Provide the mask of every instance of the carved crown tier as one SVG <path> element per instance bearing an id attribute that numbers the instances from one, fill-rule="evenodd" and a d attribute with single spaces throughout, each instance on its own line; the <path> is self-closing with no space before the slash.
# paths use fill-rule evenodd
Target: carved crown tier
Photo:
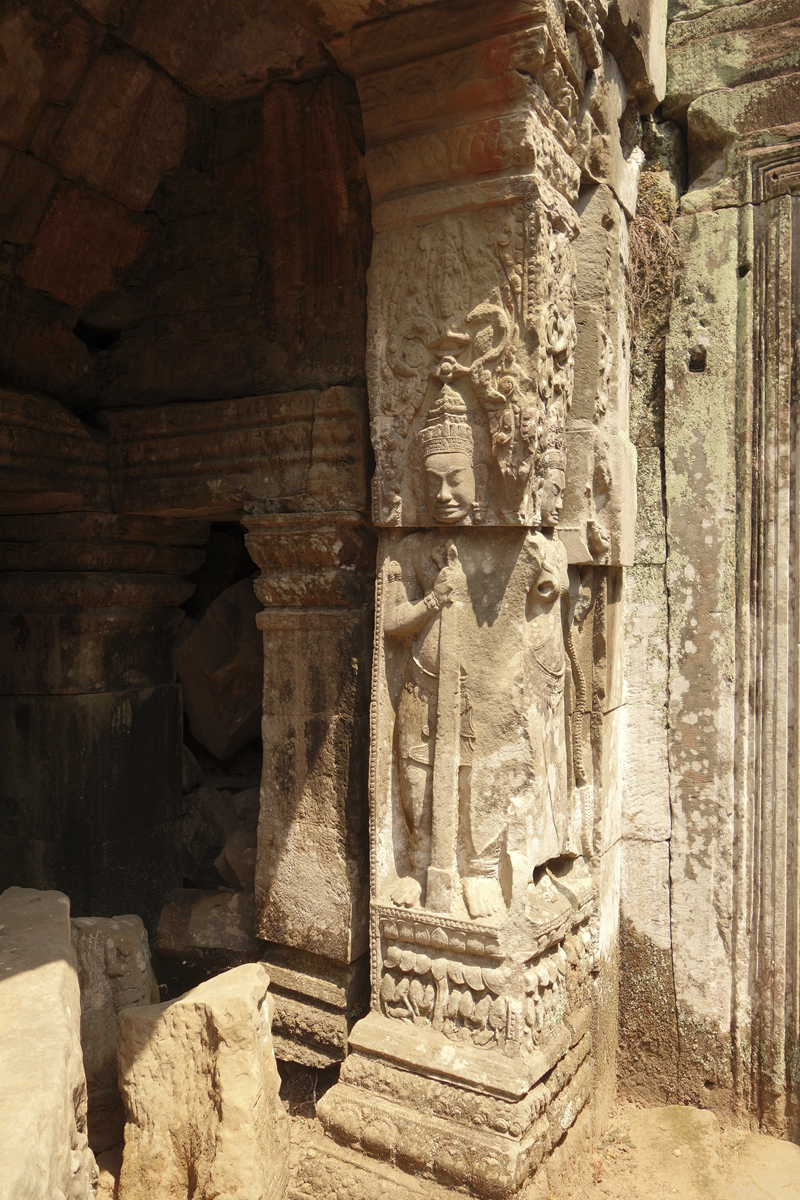
<path id="1" fill-rule="evenodd" d="M 367 364 L 376 473 L 373 488 L 374 521 L 381 526 L 425 527 L 439 524 L 540 526 L 539 487 L 549 470 L 565 470 L 567 418 L 572 400 L 575 343 L 573 240 L 580 229 L 575 209 L 581 173 L 571 154 L 576 144 L 576 120 L 587 74 L 601 64 L 600 31 L 592 4 L 444 4 L 375 22 L 354 34 L 354 52 L 364 119 L 376 235 L 371 269 Z M 460 503 L 445 498 L 460 487 Z"/>

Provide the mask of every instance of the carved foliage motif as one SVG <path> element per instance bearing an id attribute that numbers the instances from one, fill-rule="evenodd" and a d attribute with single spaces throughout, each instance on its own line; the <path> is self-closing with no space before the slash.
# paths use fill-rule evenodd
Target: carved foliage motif
<path id="1" fill-rule="evenodd" d="M 574 271 L 571 241 L 574 230 L 551 221 L 542 203 L 533 202 L 456 215 L 379 240 L 373 269 L 379 295 L 372 316 L 370 379 L 373 408 L 373 436 L 378 462 L 374 488 L 375 519 L 379 525 L 433 525 L 410 470 L 414 443 L 433 412 L 448 404 L 458 409 L 473 433 L 476 489 L 472 512 L 460 524 L 540 524 L 536 498 L 537 458 L 548 448 L 564 450 L 566 417 L 571 403 L 576 332 L 573 309 Z"/>

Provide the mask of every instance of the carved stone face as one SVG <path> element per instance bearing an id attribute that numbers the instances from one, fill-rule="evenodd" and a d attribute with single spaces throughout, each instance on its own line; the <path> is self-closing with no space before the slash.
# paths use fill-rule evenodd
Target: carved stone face
<path id="1" fill-rule="evenodd" d="M 459 452 L 433 454 L 426 458 L 420 474 L 420 482 L 428 512 L 438 523 L 455 524 L 464 520 L 472 514 L 475 500 L 475 477 L 471 460 L 467 454 Z"/>
<path id="2" fill-rule="evenodd" d="M 563 506 L 563 495 L 566 481 L 564 471 L 552 467 L 547 469 L 539 491 L 542 527 L 556 527 L 559 522 L 561 510 Z"/>

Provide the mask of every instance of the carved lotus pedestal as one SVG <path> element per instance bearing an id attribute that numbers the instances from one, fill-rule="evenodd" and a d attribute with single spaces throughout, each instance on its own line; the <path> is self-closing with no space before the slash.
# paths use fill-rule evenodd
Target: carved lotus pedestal
<path id="1" fill-rule="evenodd" d="M 596 962 L 590 930 L 595 903 L 585 883 L 570 900 L 568 883 L 558 885 L 546 874 L 529 896 L 527 921 L 530 955 L 520 960 L 504 947 L 504 929 L 487 922 L 451 920 L 430 912 L 379 905 L 373 907 L 373 935 L 381 950 L 374 970 L 380 978 L 381 1004 L 353 1029 L 339 1085 L 326 1094 L 316 1109 L 327 1130 L 339 1140 L 404 1168 L 489 1197 L 512 1195 L 565 1133 L 589 1099 L 592 1083 L 591 974 Z"/>

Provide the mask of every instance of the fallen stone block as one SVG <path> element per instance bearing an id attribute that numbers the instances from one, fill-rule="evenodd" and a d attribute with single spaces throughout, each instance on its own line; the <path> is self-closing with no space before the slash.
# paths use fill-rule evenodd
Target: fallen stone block
<path id="1" fill-rule="evenodd" d="M 218 759 L 225 760 L 258 735 L 260 726 L 263 680 L 263 659 L 262 636 L 255 623 L 256 615 L 262 610 L 250 579 L 245 579 L 224 591 L 211 605 L 202 619 L 174 654 L 175 665 L 184 690 L 185 707 L 192 734 Z"/>
<path id="2" fill-rule="evenodd" d="M 76 952 L 81 1004 L 81 1039 L 88 1095 L 88 1134 L 90 1147 L 97 1154 L 122 1142 L 124 1133 L 124 1111 L 117 1081 L 117 1013 L 124 1007 L 132 1005 L 150 1005 L 158 996 L 150 961 L 150 952 L 146 930 L 140 917 L 131 915 L 112 918 L 77 918 L 72 920 L 72 942 Z"/>
<path id="3" fill-rule="evenodd" d="M 70 940 L 69 898 L 58 892 L 11 887 L 0 896 L 0 1200 L 85 1200 L 94 1195 L 96 1168 L 86 1133 L 86 1087 L 80 1040 L 80 995 L 75 954 Z"/>
<path id="4" fill-rule="evenodd" d="M 183 878 L 193 884 L 215 886 L 220 882 L 215 866 L 215 860 L 221 852 L 227 840 L 241 825 L 230 791 L 208 787 L 197 787 L 185 796 L 183 830 Z"/>
<path id="5" fill-rule="evenodd" d="M 153 946 L 159 961 L 159 978 L 169 987 L 169 994 L 174 995 L 232 967 L 259 960 L 263 957 L 264 943 L 254 936 L 254 898 L 252 893 L 221 890 L 212 892 L 198 889 L 177 889 L 170 894 L 161 914 Z"/>
<path id="6" fill-rule="evenodd" d="M 265 965 L 253 962 L 208 981 L 174 1001 L 152 1006 L 126 1008 L 119 1013 L 118 1046 L 119 1079 L 127 1114 L 124 1156 L 118 1191 L 119 1200 L 209 1200 L 219 1197 L 241 1200 L 281 1200 L 288 1184 L 289 1120 L 279 1098 L 279 1079 L 272 1047 L 268 995 L 269 976 Z"/>
<path id="7" fill-rule="evenodd" d="M 257 815 L 254 815 L 242 822 L 241 827 L 229 836 L 220 854 L 215 861 L 215 866 L 226 883 L 236 889 L 253 892 L 255 884 L 255 870 L 257 847 Z"/>

